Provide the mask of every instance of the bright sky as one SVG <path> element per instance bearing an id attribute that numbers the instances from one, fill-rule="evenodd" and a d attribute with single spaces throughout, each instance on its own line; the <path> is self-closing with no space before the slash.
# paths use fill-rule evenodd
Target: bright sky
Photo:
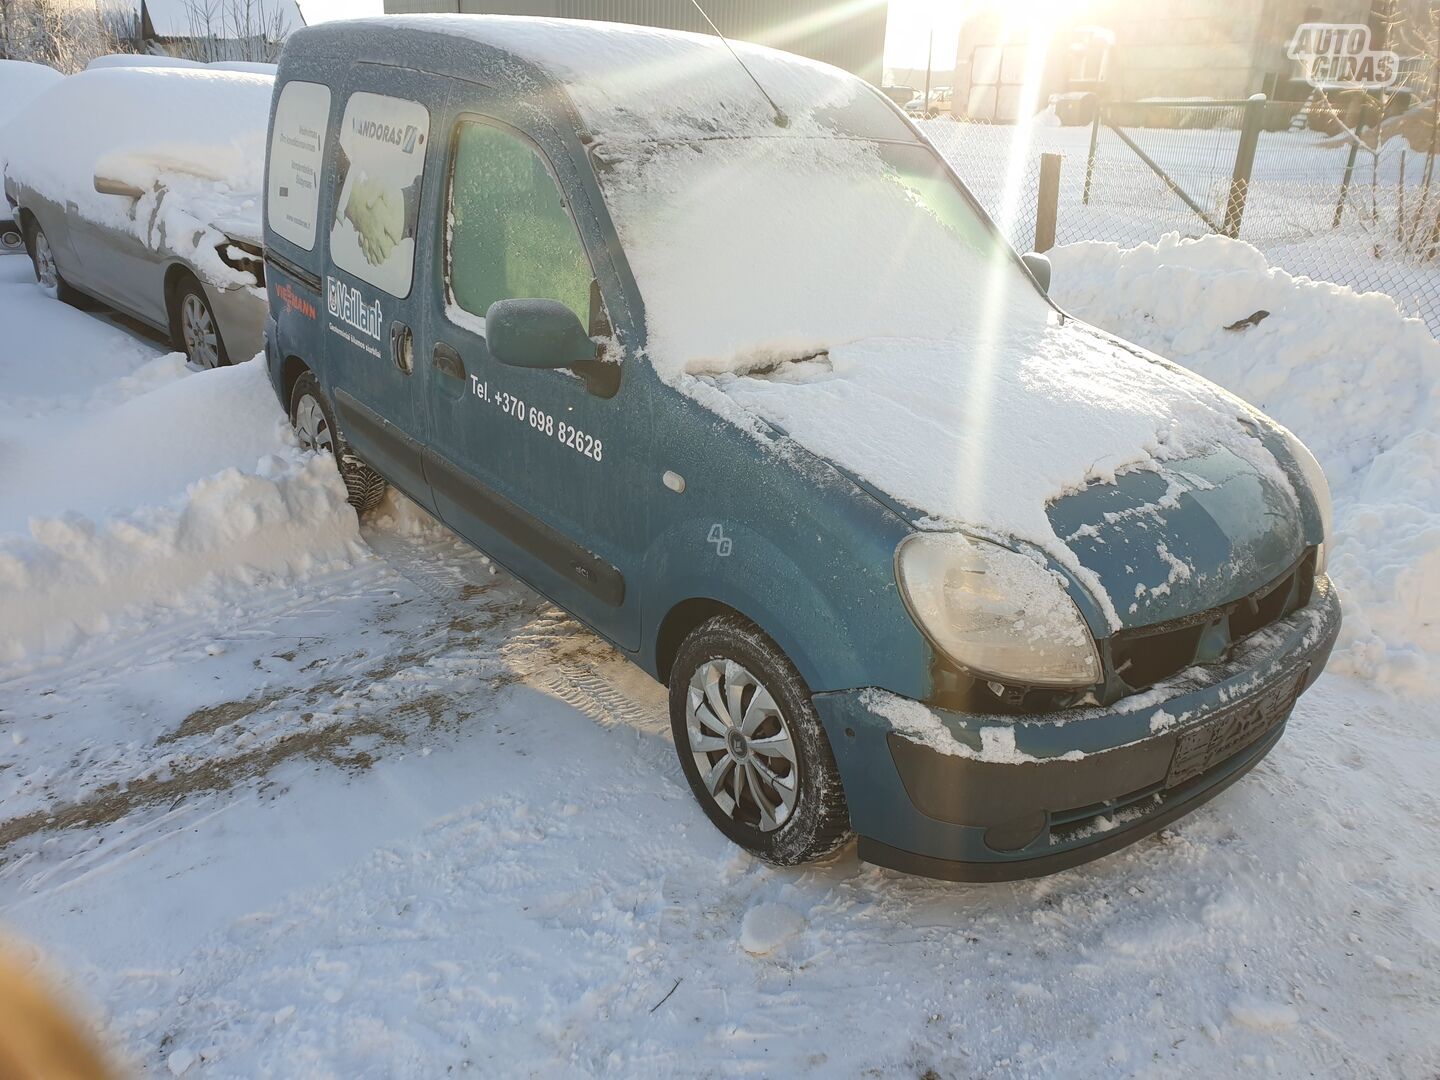
<path id="1" fill-rule="evenodd" d="M 953 68 L 961 24 L 965 16 L 974 5 L 963 0 L 890 0 L 884 62 L 886 67 L 923 68 L 926 63 L 926 52 L 932 29 L 934 33 L 933 62 L 937 68 Z"/>
<path id="2" fill-rule="evenodd" d="M 383 0 L 300 0 L 300 7 L 308 25 L 341 18 L 350 18 L 383 14 Z"/>
<path id="3" fill-rule="evenodd" d="M 963 0 L 889 0 L 889 13 L 885 57 L 886 67 L 924 67 L 930 30 L 934 30 L 934 62 L 937 68 L 952 68 L 960 26 L 965 10 L 973 5 Z M 317 23 L 329 20 L 382 14 L 383 0 L 300 0 L 301 9 L 308 23 Z"/>

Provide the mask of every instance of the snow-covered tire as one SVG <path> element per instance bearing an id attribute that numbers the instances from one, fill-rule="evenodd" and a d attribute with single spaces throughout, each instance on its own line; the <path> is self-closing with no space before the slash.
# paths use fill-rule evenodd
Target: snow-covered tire
<path id="1" fill-rule="evenodd" d="M 673 738 L 681 765 L 694 794 L 712 823 L 733 842 L 765 861 L 778 865 L 795 865 L 824 857 L 845 843 L 850 835 L 848 808 L 831 747 L 802 677 L 778 646 L 756 626 L 736 614 L 715 616 L 692 631 L 679 647 L 669 678 L 669 704 Z"/>
<path id="2" fill-rule="evenodd" d="M 47 237 L 39 224 L 32 219 L 28 222 L 25 232 L 26 247 L 31 259 L 37 283 L 45 294 L 66 304 L 77 304 L 82 295 L 64 280 L 60 273 Z"/>
<path id="3" fill-rule="evenodd" d="M 208 297 L 198 279 L 186 273 L 176 283 L 172 290 L 169 304 L 172 346 L 183 353 L 191 364 L 202 369 L 229 366 L 230 359 Z"/>
<path id="4" fill-rule="evenodd" d="M 384 495 L 387 485 L 383 478 L 349 450 L 335 422 L 333 411 L 316 378 L 310 371 L 304 371 L 297 380 L 291 392 L 290 418 L 302 446 L 308 449 L 329 451 L 334 456 L 339 473 L 346 486 L 349 503 L 360 513 L 373 509 Z"/>

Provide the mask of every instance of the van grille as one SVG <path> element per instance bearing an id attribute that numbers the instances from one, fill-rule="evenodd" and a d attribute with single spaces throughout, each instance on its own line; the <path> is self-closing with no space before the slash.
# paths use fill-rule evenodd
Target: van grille
<path id="1" fill-rule="evenodd" d="M 1303 608 L 1310 601 L 1314 588 L 1316 553 L 1312 548 L 1290 571 L 1238 601 L 1181 619 L 1117 633 L 1109 641 L 1111 669 L 1132 692 L 1143 690 L 1196 664 L 1223 661 L 1238 642 Z"/>

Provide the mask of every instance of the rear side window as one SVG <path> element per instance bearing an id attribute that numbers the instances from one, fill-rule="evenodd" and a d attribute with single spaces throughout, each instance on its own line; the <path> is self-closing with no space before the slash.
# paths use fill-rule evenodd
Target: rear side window
<path id="1" fill-rule="evenodd" d="M 507 130 L 469 121 L 458 128 L 451 185 L 448 282 L 450 303 L 482 319 L 492 303 L 502 299 L 537 298 L 557 300 L 571 309 L 585 326 L 591 325 L 592 270 L 565 200 L 542 155 L 525 139 Z"/>
<path id="2" fill-rule="evenodd" d="M 408 296 L 411 289 L 420 194 L 428 137 L 429 115 L 425 107 L 413 101 L 358 91 L 348 99 L 339 135 L 335 179 L 335 215 L 330 234 L 330 260 L 338 267 L 400 299 Z"/>
<path id="3" fill-rule="evenodd" d="M 283 87 L 276 107 L 271 136 L 266 210 L 270 227 L 276 234 L 306 250 L 314 248 L 318 208 L 320 167 L 327 131 L 331 99 L 329 87 L 321 84 L 292 80 Z"/>

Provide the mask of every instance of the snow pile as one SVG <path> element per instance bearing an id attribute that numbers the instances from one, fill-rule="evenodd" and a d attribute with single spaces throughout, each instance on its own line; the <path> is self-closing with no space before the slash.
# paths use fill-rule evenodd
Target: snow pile
<path id="1" fill-rule="evenodd" d="M 54 84 L 62 80 L 63 76 L 56 70 L 45 65 L 15 60 L 0 60 L 0 127 L 4 126 L 32 100 Z"/>
<path id="2" fill-rule="evenodd" d="M 191 372 L 178 354 L 160 356 L 122 332 L 38 295 L 23 259 L 0 266 L 0 321 L 13 329 L 20 347 L 0 348 L 0 465 L 7 480 L 0 487 L 0 662 L 35 665 L 91 634 L 124 632 L 153 618 L 206 607 L 240 584 L 289 577 L 352 558 L 359 551 L 356 522 L 331 459 L 299 452 L 259 360 L 204 373 Z"/>
<path id="3" fill-rule="evenodd" d="M 195 258 L 217 283 L 253 284 L 249 276 L 229 269 L 212 250 L 223 238 L 214 226 L 235 230 L 245 239 L 259 239 L 261 189 L 272 78 L 257 74 L 199 69 L 120 68 L 88 70 L 58 82 L 0 131 L 6 174 L 57 203 L 73 203 L 85 219 L 133 233 L 149 246 Z M 93 187 L 96 174 L 131 185 L 146 193 L 138 201 L 123 195 L 97 193 Z"/>
<path id="4" fill-rule="evenodd" d="M 1342 589 L 1347 615 L 1335 666 L 1413 690 L 1432 690 L 1440 670 L 1440 347 L 1418 320 L 1403 318 L 1390 298 L 1290 276 L 1247 244 L 1213 236 L 1192 242 L 1173 236 L 1126 251 L 1111 244 L 1085 243 L 1056 249 L 1054 295 L 1068 311 L 1167 356 L 1222 384 L 1292 429 L 1313 451 L 1327 472 L 1336 504 L 1335 530 L 1330 543 L 1330 572 Z"/>

